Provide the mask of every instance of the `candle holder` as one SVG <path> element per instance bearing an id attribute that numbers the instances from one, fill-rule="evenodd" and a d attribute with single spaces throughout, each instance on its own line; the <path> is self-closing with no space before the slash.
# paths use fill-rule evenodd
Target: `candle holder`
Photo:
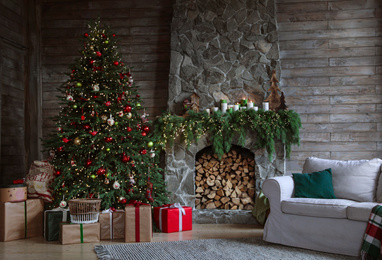
<path id="1" fill-rule="evenodd" d="M 254 105 L 255 104 L 251 101 L 250 100 L 247 104 L 247 109 L 252 109 Z"/>

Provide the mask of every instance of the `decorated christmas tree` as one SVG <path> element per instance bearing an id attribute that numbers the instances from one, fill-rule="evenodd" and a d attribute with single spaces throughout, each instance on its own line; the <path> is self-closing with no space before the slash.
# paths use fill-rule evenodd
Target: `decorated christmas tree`
<path id="1" fill-rule="evenodd" d="M 162 173 L 158 165 L 159 159 L 159 150 L 152 134 L 151 127 L 141 103 L 141 98 L 138 93 L 138 87 L 133 80 L 132 74 L 122 61 L 116 45 L 116 35 L 111 32 L 109 27 L 102 27 L 99 19 L 88 24 L 88 31 L 83 35 L 84 46 L 79 57 L 72 65 L 68 80 L 59 88 L 61 108 L 59 115 L 53 118 L 56 124 L 56 131 L 50 134 L 44 141 L 44 146 L 51 155 L 51 163 L 55 168 L 56 177 L 52 185 L 52 189 L 54 193 L 54 206 L 61 204 L 65 206 L 67 201 L 73 198 L 102 198 L 101 208 L 105 209 L 112 207 L 119 208 L 132 199 L 157 206 L 167 203 L 168 198 Z"/>

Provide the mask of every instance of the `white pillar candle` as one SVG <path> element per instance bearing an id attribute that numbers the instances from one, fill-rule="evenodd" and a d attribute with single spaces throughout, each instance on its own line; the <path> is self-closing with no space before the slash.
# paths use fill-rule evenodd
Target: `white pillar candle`
<path id="1" fill-rule="evenodd" d="M 265 102 L 261 103 L 263 104 L 263 110 L 265 111 L 269 111 L 269 102 Z"/>
<path id="2" fill-rule="evenodd" d="M 206 111 L 209 116 L 211 111 L 209 110 L 211 109 L 205 109 L 205 111 Z"/>
<path id="3" fill-rule="evenodd" d="M 235 104 L 234 107 L 235 108 L 232 110 L 237 111 L 239 110 L 239 104 Z"/>
<path id="4" fill-rule="evenodd" d="M 252 101 L 248 101 L 247 106 L 248 110 L 249 109 L 253 108 L 254 103 Z"/>
<path id="5" fill-rule="evenodd" d="M 219 110 L 219 108 L 218 107 L 214 107 L 213 111 L 215 112 Z"/>
<path id="6" fill-rule="evenodd" d="M 258 106 L 254 106 L 253 109 L 256 111 L 258 111 Z"/>
<path id="7" fill-rule="evenodd" d="M 223 114 L 225 114 L 227 110 L 227 103 L 221 103 L 221 110 Z"/>

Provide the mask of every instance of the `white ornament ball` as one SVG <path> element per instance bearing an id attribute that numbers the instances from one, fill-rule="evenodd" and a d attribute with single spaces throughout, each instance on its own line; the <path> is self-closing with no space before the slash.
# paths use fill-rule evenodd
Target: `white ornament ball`
<path id="1" fill-rule="evenodd" d="M 130 112 L 128 113 L 127 114 L 127 118 L 130 119 L 132 118 L 132 113 Z"/>
<path id="2" fill-rule="evenodd" d="M 107 122 L 110 126 L 114 125 L 115 122 L 113 118 L 112 117 L 108 119 Z"/>
<path id="3" fill-rule="evenodd" d="M 74 100 L 73 96 L 69 95 L 65 98 L 69 101 L 74 101 Z"/>
<path id="4" fill-rule="evenodd" d="M 123 117 L 124 115 L 123 111 L 121 111 L 117 112 L 117 113 L 119 117 Z"/>
<path id="5" fill-rule="evenodd" d="M 117 181 L 116 180 L 113 184 L 113 188 L 115 189 L 119 189 L 120 187 L 120 183 Z"/>
<path id="6" fill-rule="evenodd" d="M 153 158 L 155 157 L 155 153 L 153 151 L 151 154 L 150 152 L 150 157 Z"/>
<path id="7" fill-rule="evenodd" d="M 130 77 L 129 80 L 130 83 L 133 83 L 134 81 L 132 77 Z"/>
<path id="8" fill-rule="evenodd" d="M 119 201 L 121 201 L 125 199 L 125 197 L 121 196 L 119 199 Z"/>
<path id="9" fill-rule="evenodd" d="M 63 200 L 63 201 L 60 202 L 60 206 L 61 208 L 65 208 L 67 206 L 67 202 Z"/>
<path id="10" fill-rule="evenodd" d="M 99 85 L 97 84 L 96 84 L 92 86 L 93 91 L 94 91 L 98 92 L 100 89 Z"/>

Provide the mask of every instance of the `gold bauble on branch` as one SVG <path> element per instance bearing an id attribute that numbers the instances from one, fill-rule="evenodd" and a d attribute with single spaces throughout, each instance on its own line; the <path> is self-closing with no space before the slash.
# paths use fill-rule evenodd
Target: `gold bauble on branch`
<path id="1" fill-rule="evenodd" d="M 78 137 L 76 137 L 73 142 L 75 146 L 76 145 L 81 145 L 81 139 Z"/>

